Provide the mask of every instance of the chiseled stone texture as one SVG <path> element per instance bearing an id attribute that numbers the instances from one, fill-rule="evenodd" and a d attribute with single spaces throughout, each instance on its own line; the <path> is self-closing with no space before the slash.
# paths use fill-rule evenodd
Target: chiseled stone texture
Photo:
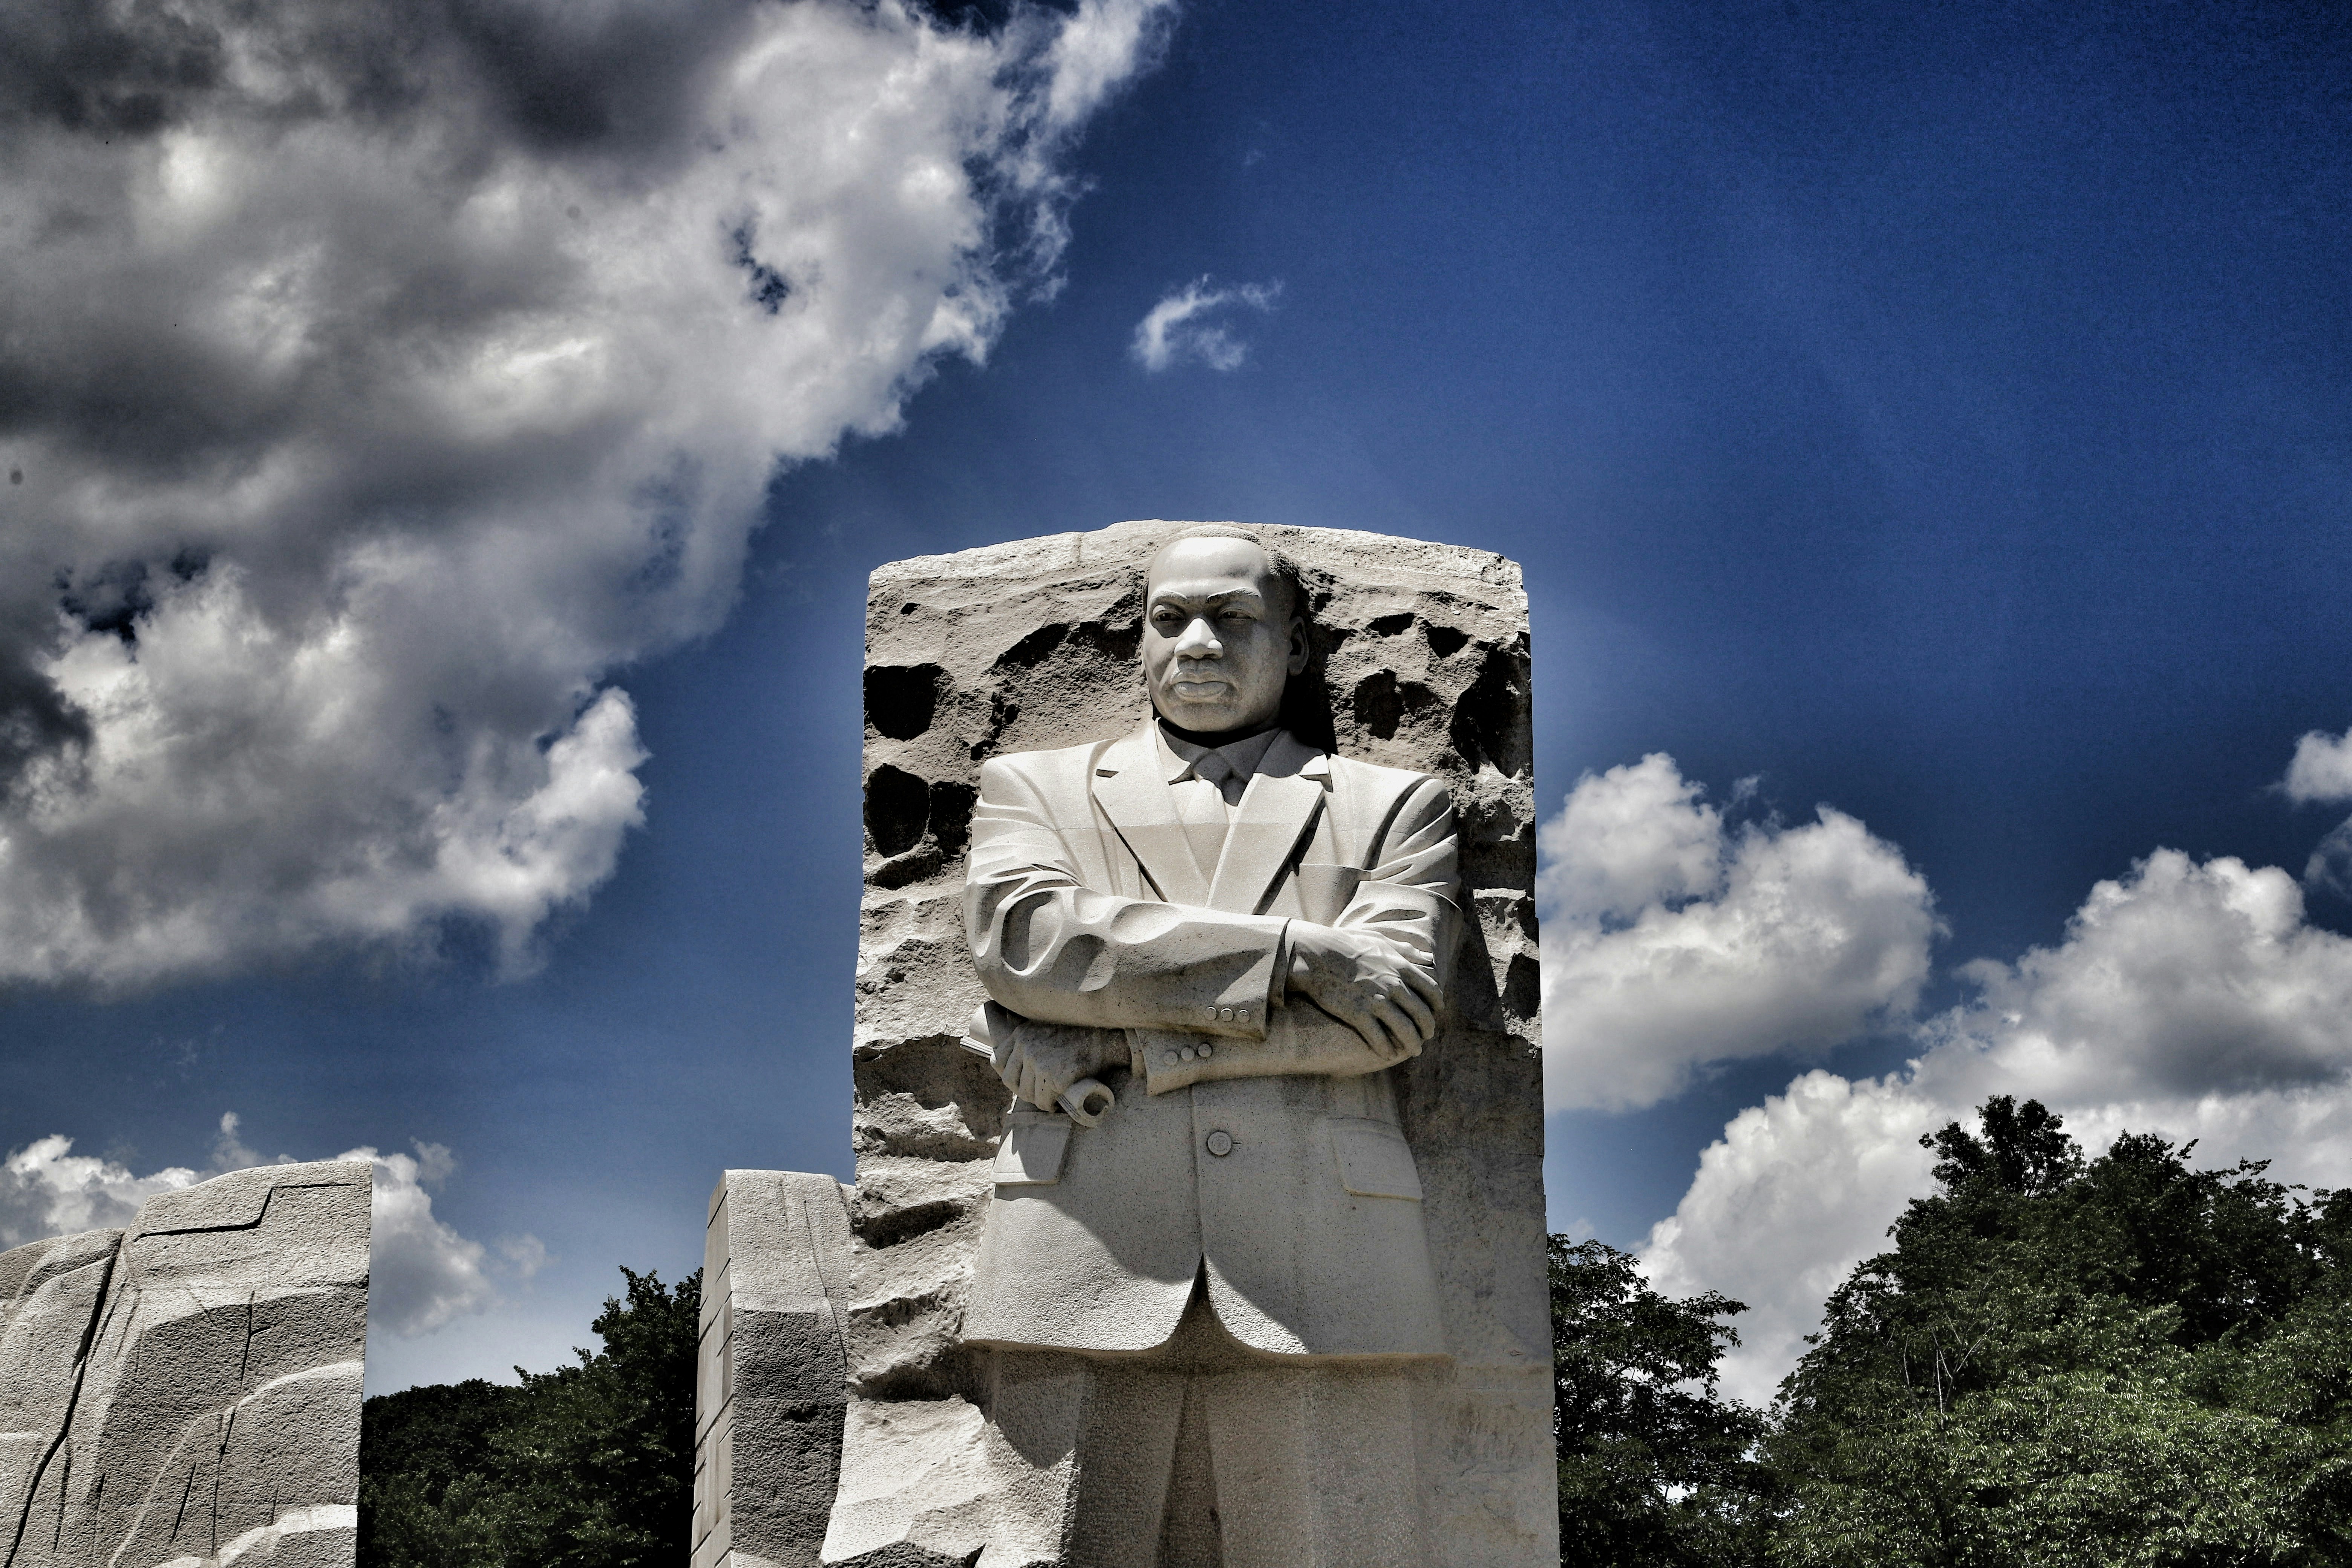
<path id="1" fill-rule="evenodd" d="M 362 1160 L 251 1168 L 151 1199 L 132 1227 L 49 1239 L 0 1253 L 0 1568 L 350 1568 L 355 1554 L 358 1455 L 368 1284 L 372 1166 Z"/>
<path id="2" fill-rule="evenodd" d="M 866 1564 L 968 1562 L 985 1536 L 988 1504 L 972 1481 L 984 1368 L 956 1340 L 1009 1096 L 987 1064 L 957 1043 L 982 994 L 961 925 L 964 853 L 983 759 L 1120 735 L 1147 710 L 1139 663 L 1141 564 L 1179 522 L 1134 522 L 885 565 L 870 580 L 866 681 L 866 876 L 855 1044 L 855 1276 L 847 1327 L 851 1399 L 841 1490 L 824 1560 Z M 1541 1171 L 1542 1126 L 1527 605 L 1517 564 L 1487 552 L 1335 529 L 1262 528 L 1260 533 L 1299 563 L 1313 596 L 1317 649 L 1307 689 L 1328 698 L 1285 711 L 1301 738 L 1347 755 L 1440 775 L 1454 795 L 1467 907 L 1449 1026 L 1399 1074 L 1402 1115 L 1420 1172 L 1453 1364 L 1416 1388 L 1424 1526 L 1435 1563 L 1460 1568 L 1557 1561 Z"/>
<path id="3" fill-rule="evenodd" d="M 842 1186 L 830 1175 L 764 1171 L 727 1171 L 710 1199 L 699 1334 L 692 1568 L 805 1568 L 815 1563 L 837 1485 L 846 1389 L 842 1321 L 850 1275 L 850 1224 Z"/>

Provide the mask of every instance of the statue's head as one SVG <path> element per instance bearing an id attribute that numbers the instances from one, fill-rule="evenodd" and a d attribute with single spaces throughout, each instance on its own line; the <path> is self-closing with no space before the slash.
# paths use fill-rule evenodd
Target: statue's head
<path id="1" fill-rule="evenodd" d="M 1229 524 L 1205 524 L 1181 530 L 1162 544 L 1145 570 L 1142 648 L 1146 682 L 1155 710 L 1170 725 L 1199 734 L 1249 733 L 1276 721 L 1288 681 L 1307 668 L 1310 651 L 1303 586 L 1296 569 L 1247 530 Z"/>

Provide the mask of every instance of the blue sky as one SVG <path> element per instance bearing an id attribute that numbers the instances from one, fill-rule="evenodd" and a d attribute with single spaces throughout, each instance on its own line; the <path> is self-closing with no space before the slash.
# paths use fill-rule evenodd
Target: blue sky
<path id="1" fill-rule="evenodd" d="M 696 422 L 679 436 L 652 394 L 618 408 L 593 442 L 655 454 L 609 527 L 486 393 L 462 406 L 467 437 L 419 419 L 386 435 L 394 378 L 274 426 L 275 370 L 184 353 L 145 301 L 74 283 L 37 219 L 96 169 L 119 181 L 214 181 L 205 223 L 263 201 L 220 169 L 287 174 L 271 212 L 290 232 L 331 198 L 323 160 L 200 101 L 123 108 L 55 77 L 0 79 L 33 155 L 1 175 L 0 249 L 44 287 L 0 307 L 6 370 L 37 390 L 0 405 L 7 570 L 26 584 L 2 617 L 26 668 L 87 706 L 100 679 L 58 662 L 59 637 L 163 664 L 178 605 L 248 570 L 239 692 L 312 647 L 303 627 L 402 626 L 369 734 L 479 734 L 524 777 L 563 733 L 608 794 L 604 836 L 557 846 L 536 892 L 318 880 L 338 845 L 412 844 L 422 785 L 356 742 L 314 787 L 349 801 L 385 784 L 399 832 L 331 811 L 219 816 L 218 835 L 327 846 L 250 876 L 171 825 L 209 778 L 267 789 L 285 725 L 222 721 L 173 788 L 134 794 L 89 830 L 106 847 L 0 893 L 52 930 L 57 888 L 153 886 L 181 912 L 95 920 L 0 992 L 0 1152 L 58 1134 L 134 1180 L 235 1156 L 442 1150 L 407 1178 L 425 1183 L 432 1222 L 485 1250 L 429 1332 L 378 1334 L 372 1387 L 545 1365 L 585 1337 L 615 1268 L 698 1265 L 704 1194 L 726 1165 L 848 1172 L 849 1019 L 858 862 L 863 581 L 886 560 L 1145 516 L 1348 526 L 1475 544 L 1525 566 L 1535 620 L 1538 792 L 1548 816 L 1575 791 L 1705 862 L 1669 875 L 1631 849 L 1594 873 L 1635 889 L 1579 905 L 1575 852 L 1549 896 L 1588 986 L 1643 959 L 1643 929 L 1725 979 L 1720 1011 L 1659 1022 L 1649 1089 L 1560 1021 L 1588 991 L 1549 994 L 1555 1051 L 1583 1053 L 1550 1123 L 1554 1222 L 1644 1248 L 1662 1279 L 1780 1301 L 1782 1350 L 1807 1294 L 1884 1228 L 1917 1128 L 1988 1091 L 2044 1092 L 2092 1133 L 2154 1124 L 2221 1152 L 2278 1153 L 2301 1179 L 2352 1181 L 2351 907 L 2328 861 L 2351 772 L 2318 742 L 2352 727 L 2352 69 L 2342 16 L 2326 7 L 1832 5 L 1088 6 L 1112 65 L 1100 81 L 1011 25 L 964 36 L 1058 75 L 1013 132 L 902 124 L 880 161 L 812 195 L 790 129 L 855 115 L 861 78 L 835 96 L 773 89 L 769 184 L 698 184 L 665 152 L 700 90 L 611 88 L 628 52 L 581 42 L 568 60 L 610 113 L 561 123 L 544 92 L 497 81 L 455 105 L 424 95 L 616 253 L 667 243 L 746 278 L 716 327 L 685 296 L 630 295 L 640 363 Z M 517 573 L 441 631 L 427 612 L 348 588 L 361 538 Z M 862 213 L 893 159 L 987 165 L 973 209 L 1013 236 L 974 264 L 968 236 Z M 351 218 L 377 291 L 489 289 L 531 248 L 429 244 Z M 876 360 L 842 351 L 888 303 L 854 298 L 869 276 L 916 298 L 942 256 L 1003 299 Z M 1789 1212 L 1778 1183 L 1840 1187 L 1804 1228 L 1806 1279 L 1761 1275 L 1720 1241 L 1730 1215 Z M 228 321 L 259 263 L 142 238 L 145 271 Z M 618 9 L 689 63 L 741 49 L 729 6 Z M 197 495 L 302 450 L 344 478 L 232 516 Z M 1131 351 L 1146 314 L 1190 286 L 1221 300 L 1178 326 L 1153 371 Z M 579 726 L 599 692 L 625 690 L 644 760 Z M 1843 999 L 1815 994 L 1857 941 L 1885 962 Z M 390 159 L 358 98 L 323 121 L 356 151 Z M 477 700 L 467 662 L 556 670 Z M 1792 947 L 1758 931 L 1844 920 L 1871 931 Z M 802 310 L 839 316 L 804 341 L 758 336 Z M 536 319 L 610 308 L 546 283 Z M 276 920 L 273 888 L 342 887 Z M 758 302 L 760 256 L 787 285 L 780 314 Z M 0 825 L 24 847 L 49 828 L 31 806 Z M 880 39 L 802 41 L 919 52 L 907 25 Z M 2155 992 L 2211 959 L 2210 986 Z M 940 81 L 982 102 L 984 70 Z"/>

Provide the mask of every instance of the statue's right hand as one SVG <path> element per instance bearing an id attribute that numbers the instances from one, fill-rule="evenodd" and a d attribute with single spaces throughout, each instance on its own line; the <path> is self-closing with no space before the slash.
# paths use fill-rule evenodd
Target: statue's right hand
<path id="1" fill-rule="evenodd" d="M 1435 976 L 1397 944 L 1381 936 L 1296 921 L 1289 927 L 1291 963 L 1287 986 L 1355 1030 L 1378 1055 L 1401 1059 L 1414 1055 L 1435 1032 L 1442 994 Z"/>
<path id="2" fill-rule="evenodd" d="M 1022 1020 L 1008 1041 L 1000 1041 L 993 1057 L 1001 1079 L 1024 1101 L 1041 1110 L 1058 1110 L 1063 1092 L 1104 1068 L 1103 1030 Z"/>

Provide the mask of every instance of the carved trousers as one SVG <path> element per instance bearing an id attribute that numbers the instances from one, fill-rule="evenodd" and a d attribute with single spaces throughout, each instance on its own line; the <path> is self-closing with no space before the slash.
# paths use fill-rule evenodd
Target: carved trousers
<path id="1" fill-rule="evenodd" d="M 979 1560 L 984 1568 L 1424 1568 L 1415 1474 L 1412 1384 L 1399 1366 L 1350 1360 L 1321 1363 L 1265 1355 L 1240 1344 L 1218 1323 L 1199 1282 L 1172 1340 L 1150 1352 L 1121 1356 L 999 1350 L 989 1418 L 1006 1531 Z"/>

